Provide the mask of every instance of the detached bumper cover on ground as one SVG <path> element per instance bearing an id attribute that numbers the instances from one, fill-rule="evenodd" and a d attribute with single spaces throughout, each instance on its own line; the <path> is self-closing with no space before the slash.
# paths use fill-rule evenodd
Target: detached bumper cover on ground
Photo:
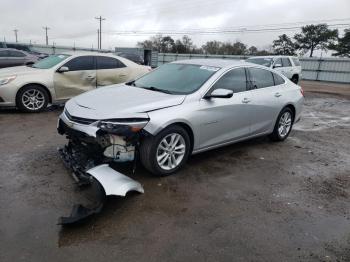
<path id="1" fill-rule="evenodd" d="M 59 149 L 59 152 L 67 168 L 72 169 L 72 175 L 80 188 L 87 186 L 94 186 L 96 191 L 96 204 L 92 207 L 86 207 L 80 204 L 74 205 L 70 217 L 61 217 L 57 223 L 61 225 L 68 225 L 80 222 L 93 215 L 98 213 L 102 210 L 106 197 L 110 195 L 121 196 L 125 196 L 130 191 L 136 191 L 140 193 L 144 193 L 144 190 L 140 183 L 116 171 L 103 162 L 103 158 L 98 157 L 98 150 L 96 153 L 93 148 L 87 148 L 80 144 L 75 144 L 71 141 L 63 148 Z"/>

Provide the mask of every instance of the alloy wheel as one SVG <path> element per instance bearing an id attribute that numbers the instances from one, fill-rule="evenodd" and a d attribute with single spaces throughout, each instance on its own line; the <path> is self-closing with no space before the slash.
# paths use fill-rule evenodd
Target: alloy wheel
<path id="1" fill-rule="evenodd" d="M 41 109 L 45 103 L 45 97 L 42 91 L 37 89 L 29 89 L 24 92 L 22 96 L 22 104 L 28 109 L 33 111 Z"/>
<path id="2" fill-rule="evenodd" d="M 185 140 L 182 135 L 181 135 L 177 133 L 171 133 L 163 138 L 159 144 L 157 150 L 156 156 L 158 165 L 163 169 L 166 170 L 170 170 L 175 168 L 180 164 L 184 157 L 186 152 L 186 145 Z"/>
<path id="3" fill-rule="evenodd" d="M 292 122 L 292 118 L 291 113 L 287 111 L 281 117 L 279 121 L 278 127 L 278 131 L 281 138 L 284 138 L 289 132 L 291 128 Z"/>

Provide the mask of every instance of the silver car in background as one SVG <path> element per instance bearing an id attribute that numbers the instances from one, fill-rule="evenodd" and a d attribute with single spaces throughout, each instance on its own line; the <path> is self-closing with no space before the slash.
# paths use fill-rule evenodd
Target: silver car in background
<path id="1" fill-rule="evenodd" d="M 288 137 L 293 125 L 300 117 L 304 97 L 301 87 L 295 84 L 279 73 L 266 67 L 244 62 L 222 60 L 203 59 L 195 60 L 178 61 L 164 65 L 136 80 L 125 84 L 113 85 L 82 94 L 68 101 L 58 123 L 58 132 L 67 136 L 69 140 L 66 152 L 73 154 L 83 154 L 96 165 L 104 163 L 132 161 L 138 155 L 142 163 L 150 172 L 159 175 L 169 175 L 180 169 L 186 162 L 190 155 L 259 136 L 268 135 L 273 141 L 283 141 Z"/>

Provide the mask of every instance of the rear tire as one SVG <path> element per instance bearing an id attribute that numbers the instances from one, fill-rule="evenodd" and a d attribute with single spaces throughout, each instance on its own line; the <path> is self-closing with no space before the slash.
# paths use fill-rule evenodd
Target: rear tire
<path id="1" fill-rule="evenodd" d="M 292 111 L 289 107 L 285 107 L 280 113 L 278 116 L 277 120 L 274 127 L 273 133 L 269 135 L 269 138 L 273 141 L 283 141 L 288 137 L 290 132 L 291 132 L 294 120 L 294 115 Z"/>
<path id="2" fill-rule="evenodd" d="M 145 137 L 141 143 L 140 148 L 140 155 L 141 161 L 144 167 L 152 173 L 158 176 L 166 176 L 174 173 L 183 167 L 185 163 L 186 163 L 190 153 L 190 138 L 188 134 L 185 129 L 177 125 L 173 125 L 166 128 L 155 136 Z"/>
<path id="3" fill-rule="evenodd" d="M 35 113 L 43 111 L 47 106 L 49 101 L 49 96 L 46 90 L 46 89 L 41 86 L 37 85 L 29 85 L 20 89 L 16 97 L 16 105 L 21 111 L 26 112 Z"/>
<path id="4" fill-rule="evenodd" d="M 293 83 L 298 84 L 299 80 L 299 79 L 298 75 L 293 75 L 292 79 L 291 80 Z"/>

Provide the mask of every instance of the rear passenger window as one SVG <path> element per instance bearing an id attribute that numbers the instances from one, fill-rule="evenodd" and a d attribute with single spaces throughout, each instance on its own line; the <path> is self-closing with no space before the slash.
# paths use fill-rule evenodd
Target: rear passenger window
<path id="1" fill-rule="evenodd" d="M 275 85 L 280 85 L 285 83 L 284 79 L 280 76 L 274 73 L 271 74 L 273 74 L 274 82 Z"/>
<path id="2" fill-rule="evenodd" d="M 301 65 L 299 59 L 297 58 L 292 58 L 293 61 L 295 66 L 300 66 Z"/>
<path id="3" fill-rule="evenodd" d="M 13 50 L 9 51 L 9 56 L 12 57 L 25 57 L 25 54 L 21 52 L 15 51 L 11 51 Z"/>
<path id="4" fill-rule="evenodd" d="M 277 58 L 274 62 L 275 67 L 277 65 L 279 65 L 280 67 L 284 66 L 282 64 L 282 62 L 281 58 Z"/>
<path id="5" fill-rule="evenodd" d="M 8 57 L 8 51 L 0 51 L 0 57 Z"/>
<path id="6" fill-rule="evenodd" d="M 249 68 L 250 78 L 252 85 L 251 89 L 255 89 L 267 87 L 274 86 L 274 81 L 272 73 L 270 71 L 258 68 Z"/>
<path id="7" fill-rule="evenodd" d="M 112 69 L 125 67 L 125 65 L 117 59 L 116 58 L 108 57 L 98 56 L 97 59 L 97 69 Z"/>
<path id="8" fill-rule="evenodd" d="M 228 72 L 224 75 L 214 84 L 213 89 L 213 90 L 221 88 L 231 90 L 235 93 L 242 92 L 247 90 L 247 85 L 245 69 L 243 68 L 237 68 L 239 69 L 234 69 Z"/>
<path id="9" fill-rule="evenodd" d="M 291 67 L 292 65 L 289 59 L 290 58 L 282 58 L 282 63 L 283 67 Z"/>
<path id="10" fill-rule="evenodd" d="M 63 65 L 69 68 L 69 71 L 76 71 L 91 70 L 95 70 L 94 57 L 92 56 L 80 56 L 82 57 L 78 57 L 74 58 L 66 63 L 67 64 Z"/>

